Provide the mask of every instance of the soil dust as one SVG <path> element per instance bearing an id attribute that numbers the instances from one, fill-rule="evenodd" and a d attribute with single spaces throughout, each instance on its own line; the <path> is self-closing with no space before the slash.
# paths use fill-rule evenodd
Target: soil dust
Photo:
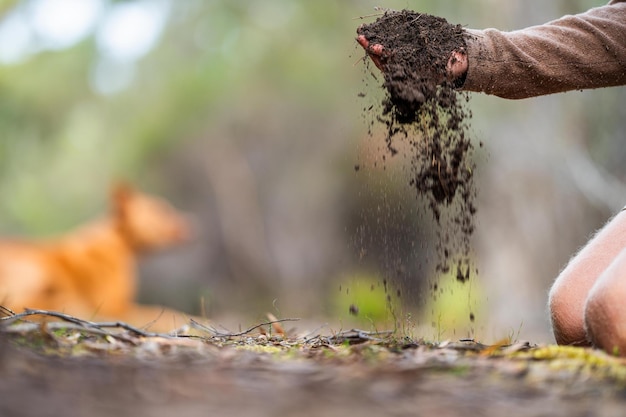
<path id="1" fill-rule="evenodd" d="M 372 23 L 361 25 L 356 32 L 364 37 L 372 44 L 381 44 L 385 51 L 381 59 L 386 93 L 375 120 L 386 127 L 386 145 L 391 156 L 398 153 L 397 141 L 406 141 L 410 146 L 401 149 L 410 149 L 411 172 L 410 185 L 426 201 L 438 226 L 437 259 L 436 270 L 445 273 L 455 266 L 454 274 L 458 280 L 463 282 L 470 278 L 470 239 L 474 230 L 475 198 L 473 148 L 469 133 L 469 120 L 472 114 L 465 106 L 468 96 L 455 88 L 454 82 L 448 79 L 446 68 L 452 52 L 465 48 L 464 31 L 460 25 L 449 24 L 444 18 L 404 10 L 386 12 Z"/>

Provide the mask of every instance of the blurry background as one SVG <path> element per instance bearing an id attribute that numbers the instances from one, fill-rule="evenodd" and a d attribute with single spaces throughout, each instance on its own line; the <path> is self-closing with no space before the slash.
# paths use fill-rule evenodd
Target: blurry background
<path id="1" fill-rule="evenodd" d="M 602 5 L 604 1 L 480 0 L 452 1 L 307 1 L 303 0 L 223 1 L 0 0 L 0 235 L 49 237 L 77 226 L 106 211 L 108 185 L 117 179 L 128 179 L 142 189 L 163 196 L 194 218 L 194 240 L 187 245 L 142 260 L 140 300 L 198 313 L 202 299 L 209 318 L 240 316 L 244 325 L 270 311 L 279 316 L 309 318 L 337 329 L 355 319 L 369 324 L 395 316 L 414 337 L 436 338 L 474 336 L 491 340 L 508 336 L 540 342 L 551 341 L 546 305 L 549 284 L 576 249 L 626 201 L 623 137 L 626 127 L 624 88 L 568 93 L 517 102 L 474 94 L 471 101 L 473 134 L 486 145 L 477 152 L 479 199 L 474 251 L 479 274 L 461 287 L 450 277 L 433 277 L 431 269 L 434 243 L 433 227 L 407 183 L 406 162 L 400 157 L 381 163 L 386 156 L 378 128 L 368 137 L 369 107 L 380 99 L 379 83 L 359 59 L 364 55 L 353 39 L 361 17 L 377 13 L 374 6 L 427 12 L 473 28 L 517 29 Z M 443 291 L 433 298 L 429 286 L 438 279 Z M 360 308 L 358 318 L 349 316 L 350 305 Z"/>

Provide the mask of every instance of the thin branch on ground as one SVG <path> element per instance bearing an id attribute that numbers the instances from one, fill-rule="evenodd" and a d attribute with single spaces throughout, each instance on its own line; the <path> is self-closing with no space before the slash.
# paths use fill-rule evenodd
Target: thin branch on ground
<path id="1" fill-rule="evenodd" d="M 51 322 L 46 324 L 47 328 L 52 331 L 59 330 L 74 330 L 86 333 L 103 336 L 112 336 L 126 341 L 130 341 L 130 339 L 111 334 L 111 333 L 96 327 L 86 327 L 83 325 L 67 322 Z M 5 333 L 15 333 L 20 334 L 34 332 L 41 330 L 42 323 L 38 323 L 29 321 L 24 321 L 23 323 L 15 324 L 9 326 L 5 326 L 1 328 L 0 332 Z"/>
<path id="2" fill-rule="evenodd" d="M 5 314 L 11 316 L 16 314 L 15 312 L 8 308 L 4 306 L 0 305 L 0 314 Z"/>
<path id="3" fill-rule="evenodd" d="M 227 338 L 232 337 L 237 337 L 246 335 L 259 328 L 263 326 L 271 325 L 276 323 L 289 322 L 299 321 L 299 318 L 286 318 L 284 319 L 274 320 L 266 322 L 261 323 L 251 327 L 246 330 L 241 332 L 231 333 L 226 333 L 218 331 L 217 329 L 211 326 L 201 324 L 193 319 L 190 319 L 190 323 L 192 327 L 209 333 L 216 337 L 223 337 Z"/>
<path id="4" fill-rule="evenodd" d="M 77 318 L 68 314 L 53 311 L 43 310 L 27 309 L 25 312 L 14 314 L 10 316 L 0 318 L 0 323 L 5 324 L 9 324 L 26 317 L 40 315 L 57 318 L 76 325 L 86 329 L 97 329 L 103 332 L 103 334 L 128 341 L 130 340 L 122 335 L 108 332 L 104 328 L 120 328 L 135 334 L 135 335 L 145 337 L 159 337 L 170 338 L 173 336 L 162 333 L 148 332 L 123 322 L 93 322 Z M 3 308 L 4 309 L 10 311 L 9 309 Z"/>
<path id="5" fill-rule="evenodd" d="M 343 331 L 327 338 L 330 343 L 340 344 L 346 341 L 356 343 L 365 341 L 384 342 L 386 337 L 388 337 L 395 333 L 392 331 L 378 331 L 370 332 L 357 329 L 353 329 L 349 330 Z"/>
<path id="6" fill-rule="evenodd" d="M 324 323 L 326 324 L 321 325 L 303 336 L 302 337 L 305 343 L 311 340 L 313 340 L 320 337 L 320 330 L 328 327 L 328 323 Z"/>

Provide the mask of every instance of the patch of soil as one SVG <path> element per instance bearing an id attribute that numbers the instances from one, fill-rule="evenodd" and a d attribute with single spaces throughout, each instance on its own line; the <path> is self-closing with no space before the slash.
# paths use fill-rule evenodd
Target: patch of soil
<path id="1" fill-rule="evenodd" d="M 447 78 L 447 64 L 452 52 L 465 49 L 464 31 L 460 25 L 452 25 L 442 18 L 406 10 L 386 12 L 374 22 L 360 26 L 356 33 L 363 35 L 370 43 L 383 45 L 385 51 L 381 59 L 386 95 L 381 104 L 381 111 L 376 120 L 387 128 L 386 145 L 392 156 L 398 153 L 398 148 L 393 144 L 398 140 L 408 141 L 412 173 L 410 183 L 420 196 L 425 198 L 437 223 L 440 227 L 437 249 L 438 254 L 437 271 L 446 272 L 456 263 L 456 278 L 463 282 L 470 278 L 470 238 L 474 230 L 475 199 L 476 193 L 473 177 L 475 165 L 472 158 L 473 146 L 470 140 L 468 121 L 472 113 L 464 107 L 469 97 L 457 91 L 453 82 Z"/>

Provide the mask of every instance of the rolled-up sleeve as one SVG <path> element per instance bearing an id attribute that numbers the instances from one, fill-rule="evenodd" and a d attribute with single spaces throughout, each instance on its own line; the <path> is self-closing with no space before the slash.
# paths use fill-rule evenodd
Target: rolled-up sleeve
<path id="1" fill-rule="evenodd" d="M 512 32 L 505 32 L 494 29 L 478 30 L 467 29 L 466 33 L 468 61 L 468 70 L 463 90 L 481 92 L 511 99 L 518 99 L 572 90 L 606 87 L 626 84 L 626 1 L 614 1 L 605 6 L 596 8 L 577 15 L 569 15 L 546 24 Z"/>

